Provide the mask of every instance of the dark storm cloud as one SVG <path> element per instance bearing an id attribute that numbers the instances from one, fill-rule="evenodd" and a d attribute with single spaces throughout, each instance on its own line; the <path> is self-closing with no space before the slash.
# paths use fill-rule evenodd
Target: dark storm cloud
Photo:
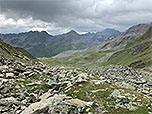
<path id="1" fill-rule="evenodd" d="M 150 0 L 0 0 L 0 13 L 2 22 L 0 22 L 1 26 L 0 29 L 2 28 L 6 28 L 6 30 L 3 29 L 4 33 L 10 30 L 7 30 L 7 26 L 12 26 L 16 24 L 18 24 L 16 28 L 20 29 L 21 30 L 27 30 L 32 29 L 37 30 L 46 30 L 55 33 L 55 34 L 59 32 L 64 32 L 70 29 L 74 29 L 80 32 L 95 31 L 99 31 L 107 27 L 115 28 L 120 30 L 124 30 L 125 29 L 133 24 L 142 23 L 149 23 L 151 22 L 152 14 L 152 6 L 151 8 L 152 1 Z"/>
<path id="2" fill-rule="evenodd" d="M 24 18 L 28 16 L 32 16 L 35 19 L 41 19 L 47 21 L 49 21 L 55 18 L 56 16 L 61 15 L 68 13 L 66 10 L 66 8 L 67 2 L 62 2 L 58 0 L 56 1 L 47 1 L 43 0 L 45 1 L 41 1 L 37 0 L 39 1 L 34 0 L 28 1 L 29 0 L 25 1 L 23 0 L 13 1 L 15 0 L 10 1 L 4 0 L 6 1 L 1 1 L 0 8 L 2 12 L 3 13 L 7 13 L 5 14 L 9 17 L 12 17 L 17 19 L 20 18 Z"/>

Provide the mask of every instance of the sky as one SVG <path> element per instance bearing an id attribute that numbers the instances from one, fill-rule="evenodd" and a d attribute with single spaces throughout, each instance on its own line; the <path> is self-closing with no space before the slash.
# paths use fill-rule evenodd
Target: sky
<path id="1" fill-rule="evenodd" d="M 101 31 L 106 28 L 113 28 L 118 30 L 123 31 L 130 27 L 130 26 L 135 25 L 141 23 L 152 23 L 152 0 L 0 0 L 0 33 L 16 33 L 30 31 L 30 30 L 35 31 L 46 31 L 53 35 L 64 33 L 70 30 L 74 30 L 80 33 Z"/>

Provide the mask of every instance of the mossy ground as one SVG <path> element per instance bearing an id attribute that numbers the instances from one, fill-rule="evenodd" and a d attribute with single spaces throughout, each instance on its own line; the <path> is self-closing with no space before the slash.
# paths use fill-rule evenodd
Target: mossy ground
<path id="1" fill-rule="evenodd" d="M 42 79 L 51 79 L 51 78 L 47 76 L 43 76 L 41 79 L 39 75 L 37 75 L 29 78 L 19 78 L 15 83 L 15 85 L 22 86 L 20 87 L 24 90 L 25 89 L 29 90 L 26 92 L 31 93 L 33 93 L 37 91 L 44 90 L 46 93 L 49 89 L 53 88 L 51 87 L 47 84 L 45 80 Z M 36 82 L 38 82 L 41 81 L 41 83 L 39 84 L 34 84 Z M 13 92 L 15 92 L 20 91 L 18 89 Z M 31 83 L 33 83 L 33 84 L 29 85 Z"/>
<path id="2" fill-rule="evenodd" d="M 99 84 L 100 85 L 95 85 L 91 80 L 98 80 L 98 77 L 95 76 L 94 78 L 93 76 L 88 83 L 84 83 L 80 86 L 73 86 L 68 92 L 64 92 L 64 90 L 66 87 L 67 86 L 62 87 L 62 90 L 65 94 L 74 98 L 89 102 L 94 102 L 93 106 L 91 107 L 85 107 L 85 109 L 87 109 L 89 108 L 89 111 L 85 111 L 86 114 L 89 112 L 93 112 L 93 113 L 98 112 L 98 114 L 100 114 L 99 110 L 97 109 L 101 108 L 102 110 L 107 110 L 108 112 L 108 114 L 148 114 L 149 110 L 150 111 L 152 112 L 152 109 L 148 109 L 147 105 L 149 105 L 152 98 L 150 96 L 149 98 L 145 96 L 142 94 L 136 92 L 129 89 L 121 88 L 114 85 L 109 84 L 105 83 Z M 138 109 L 134 111 L 131 111 L 127 109 L 121 108 L 117 109 L 109 107 L 107 106 L 109 105 L 113 105 L 114 107 L 115 101 L 108 99 L 109 95 L 116 89 L 123 89 L 125 94 L 126 93 L 134 94 L 137 98 L 138 101 L 139 99 L 142 105 L 143 106 L 136 106 Z M 16 85 L 21 86 L 19 85 L 24 85 L 21 89 L 26 89 L 27 87 L 29 88 L 27 92 L 30 94 L 31 93 L 35 93 L 40 90 L 44 90 L 46 92 L 50 89 L 54 88 L 46 84 L 46 80 L 43 79 L 52 79 L 52 78 L 48 76 L 43 76 L 41 79 L 39 75 L 37 75 L 32 77 L 23 79 L 18 79 L 18 81 L 16 81 Z M 35 82 L 39 82 L 37 81 L 42 81 L 41 84 L 27 85 L 30 83 Z M 15 89 L 14 92 L 17 93 L 21 91 L 19 89 Z M 96 90 L 100 90 L 96 92 L 91 92 Z M 103 108 L 104 106 L 104 109 Z"/>
<path id="3" fill-rule="evenodd" d="M 114 105 L 114 101 L 110 99 L 108 99 L 108 97 L 114 90 L 115 89 L 122 89 L 122 88 L 115 86 L 110 85 L 105 83 L 103 84 L 95 85 L 94 83 L 88 82 L 90 83 L 85 83 L 81 85 L 83 86 L 76 86 L 74 87 L 66 93 L 68 95 L 74 97 L 72 98 L 77 98 L 86 101 L 92 101 L 96 104 L 90 109 L 90 112 L 97 112 L 96 108 L 97 109 L 98 107 L 96 106 L 100 106 L 103 105 L 106 111 L 107 109 L 108 113 L 109 114 L 148 114 L 149 111 L 152 111 L 152 110 L 148 109 L 147 110 L 146 104 L 149 104 L 150 100 L 151 99 L 143 96 L 143 95 L 131 90 L 124 89 L 122 90 L 125 90 L 125 93 L 135 94 L 137 96 L 137 100 L 141 100 L 142 106 L 138 106 L 137 105 L 138 109 L 134 111 L 131 111 L 127 109 L 121 108 L 117 109 L 108 107 L 108 105 Z M 99 90 L 99 89 L 103 91 L 97 91 L 99 92 L 92 93 L 93 90 Z"/>

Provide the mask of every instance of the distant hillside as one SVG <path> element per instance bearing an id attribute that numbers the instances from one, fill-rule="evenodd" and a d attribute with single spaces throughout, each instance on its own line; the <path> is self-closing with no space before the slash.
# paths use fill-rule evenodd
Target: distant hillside
<path id="1" fill-rule="evenodd" d="M 16 47 L 20 47 L 23 48 L 29 52 L 34 56 L 44 55 L 48 56 L 47 52 L 48 53 L 49 53 L 48 49 L 46 45 L 46 42 L 51 38 L 53 37 L 45 32 L 41 32 L 33 31 L 35 32 L 30 31 L 30 32 L 15 34 L 5 34 L 7 35 L 2 34 L 1 36 L 4 42 L 5 42 Z"/>
<path id="2" fill-rule="evenodd" d="M 31 59 L 35 59 L 37 58 L 33 56 L 28 52 L 24 49 L 23 48 L 15 47 L 16 50 L 22 53 L 26 56 Z"/>
<path id="3" fill-rule="evenodd" d="M 52 57 L 53 58 L 63 58 L 71 56 L 77 53 L 79 53 L 84 51 L 86 50 L 70 50 L 62 52 L 57 55 Z"/>
<path id="4" fill-rule="evenodd" d="M 127 43 L 126 47 L 122 50 L 112 55 L 110 59 L 108 60 L 106 64 L 108 63 L 109 64 L 125 64 L 132 67 L 137 68 L 141 68 L 139 69 L 143 68 L 148 67 L 149 70 L 152 66 L 152 27 L 150 27 L 148 31 L 143 35 L 137 38 L 138 39 L 131 40 L 131 41 Z"/>
<path id="5" fill-rule="evenodd" d="M 102 43 L 112 39 L 113 38 L 118 36 L 122 33 L 114 29 L 113 29 L 108 28 L 104 30 L 99 32 L 93 33 L 88 33 L 83 35 L 84 38 L 85 36 L 86 40 L 86 41 L 89 47 L 96 46 Z"/>
<path id="6" fill-rule="evenodd" d="M 118 36 L 122 33 L 114 29 L 112 29 L 108 28 L 100 32 L 98 32 L 94 35 L 93 40 L 93 41 L 102 42 L 113 38 L 114 37 Z M 107 40 L 107 38 L 108 38 L 108 39 Z"/>
<path id="7" fill-rule="evenodd" d="M 76 32 L 73 30 L 72 30 L 69 32 L 68 33 L 55 36 L 50 35 L 46 32 L 44 31 L 40 32 L 36 31 L 32 31 L 23 33 L 15 34 L 0 34 L 0 35 L 5 42 L 14 46 L 23 48 L 32 54 L 33 56 L 38 57 L 49 57 L 54 56 L 64 51 L 71 50 L 79 50 L 88 48 L 94 46 L 98 45 L 102 42 L 106 41 L 111 38 L 116 36 L 120 35 L 120 32 L 113 29 L 106 29 L 105 31 L 99 32 L 93 34 L 89 33 L 81 35 Z"/>
<path id="8" fill-rule="evenodd" d="M 119 36 L 118 37 L 107 42 L 106 43 L 99 46 L 100 49 L 108 49 L 116 47 L 125 47 L 123 46 L 127 45 L 127 43 L 131 40 L 135 39 L 140 36 L 142 35 L 149 29 L 150 25 L 151 24 L 139 24 L 131 27 Z"/>
<path id="9" fill-rule="evenodd" d="M 149 70 L 151 69 L 152 63 L 152 39 L 151 41 L 152 35 L 152 28 L 150 25 L 146 24 L 139 24 L 141 25 L 137 25 L 130 28 L 125 32 L 119 36 L 107 42 L 103 43 L 95 48 L 89 49 L 85 51 L 74 54 L 73 56 L 60 59 L 51 59 L 53 58 L 48 59 L 44 59 L 41 61 L 46 61 L 54 64 L 63 65 L 87 67 L 99 67 L 107 65 L 112 65 L 110 64 L 117 65 L 127 65 L 136 68 L 143 68 Z"/>
<path id="10" fill-rule="evenodd" d="M 11 46 L 11 45 L 4 43 L 0 38 L 0 57 L 8 58 L 14 60 L 12 59 L 16 60 L 16 59 L 23 62 L 24 60 L 25 62 L 31 60 L 36 60 L 36 58 L 34 57 L 26 51 L 25 50 L 21 48 L 17 48 L 16 46 L 16 48 Z"/>

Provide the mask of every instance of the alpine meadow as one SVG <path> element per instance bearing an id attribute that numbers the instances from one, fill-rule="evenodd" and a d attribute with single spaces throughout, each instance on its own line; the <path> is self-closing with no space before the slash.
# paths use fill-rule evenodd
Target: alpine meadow
<path id="1" fill-rule="evenodd" d="M 0 0 L 0 114 L 152 114 L 152 13 L 151 0 Z"/>

